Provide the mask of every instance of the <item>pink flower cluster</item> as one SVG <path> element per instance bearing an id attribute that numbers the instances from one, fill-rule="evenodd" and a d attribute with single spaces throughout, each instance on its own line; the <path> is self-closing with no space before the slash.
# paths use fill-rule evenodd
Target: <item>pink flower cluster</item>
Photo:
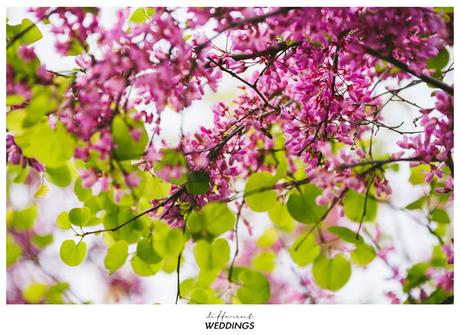
<path id="1" fill-rule="evenodd" d="M 16 165 L 22 165 L 22 167 L 30 166 L 38 172 L 42 172 L 45 170 L 43 165 L 33 158 L 29 158 L 23 155 L 20 147 L 15 143 L 13 135 L 7 135 L 6 142 L 6 161 L 11 164 Z"/>

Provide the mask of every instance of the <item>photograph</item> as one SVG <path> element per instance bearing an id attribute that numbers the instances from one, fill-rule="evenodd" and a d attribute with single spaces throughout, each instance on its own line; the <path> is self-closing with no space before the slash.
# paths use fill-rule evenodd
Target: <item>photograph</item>
<path id="1" fill-rule="evenodd" d="M 326 305 L 452 305 L 433 309 L 452 311 L 454 302 L 454 7 L 418 6 L 327 6 L 305 2 L 292 7 L 257 4 L 251 7 L 199 6 L 189 2 L 179 6 L 136 7 L 94 2 L 94 6 L 26 6 L 18 2 L 5 7 L 5 136 L 6 164 L 4 169 L 5 261 L 4 303 L 7 309 L 45 312 L 45 305 L 101 306 L 120 305 L 131 311 L 135 305 L 148 305 L 153 316 L 157 309 L 182 310 L 178 305 L 206 305 L 185 308 L 199 312 L 200 333 L 261 330 L 264 306 L 294 305 L 296 319 Z"/>

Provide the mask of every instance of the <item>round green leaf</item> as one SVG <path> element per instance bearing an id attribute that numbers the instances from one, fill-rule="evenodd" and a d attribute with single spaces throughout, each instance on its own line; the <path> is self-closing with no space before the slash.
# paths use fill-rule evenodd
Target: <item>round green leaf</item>
<path id="1" fill-rule="evenodd" d="M 108 248 L 107 254 L 104 259 L 104 265 L 106 269 L 108 269 L 110 274 L 111 274 L 118 269 L 124 265 L 128 256 L 128 244 L 125 240 L 121 240 L 116 242 Z"/>
<path id="2" fill-rule="evenodd" d="M 348 281 L 351 275 L 351 266 L 349 261 L 341 254 L 340 254 L 331 259 L 330 259 L 323 255 L 319 256 L 316 260 L 313 265 L 313 277 L 318 286 L 324 289 L 333 291 L 337 291 L 343 287 Z"/>
<path id="3" fill-rule="evenodd" d="M 353 250 L 351 254 L 351 258 L 352 262 L 356 264 L 361 266 L 365 266 L 371 262 L 372 262 L 376 255 L 374 248 L 369 245 L 365 244 L 360 244 Z"/>
<path id="4" fill-rule="evenodd" d="M 444 67 L 448 64 L 449 60 L 449 53 L 446 48 L 444 48 L 439 51 L 438 55 L 434 57 L 427 60 L 427 64 L 428 68 L 433 69 L 440 71 L 442 71 Z"/>
<path id="5" fill-rule="evenodd" d="M 34 22 L 26 18 L 21 21 L 21 23 L 17 25 L 7 25 L 6 33 L 8 41 L 15 36 L 19 36 L 16 42 L 18 44 L 24 44 L 28 45 L 40 40 L 43 36 L 40 30 Z"/>
<path id="6" fill-rule="evenodd" d="M 60 251 L 60 257 L 64 263 L 70 266 L 76 266 L 80 264 L 84 259 L 86 254 L 87 248 L 86 243 L 82 241 L 76 246 L 75 241 L 71 240 L 66 240 L 61 244 Z"/>
<path id="7" fill-rule="evenodd" d="M 71 174 L 69 167 L 66 165 L 62 165 L 64 166 L 56 167 L 57 168 L 47 167 L 46 170 L 46 178 L 51 182 L 56 185 L 61 187 L 65 187 L 69 185 L 72 181 Z"/>
<path id="8" fill-rule="evenodd" d="M 90 218 L 91 214 L 91 211 L 86 207 L 82 207 L 84 208 L 75 208 L 71 209 L 68 215 L 69 219 L 71 223 L 77 226 L 85 226 L 88 222 Z"/>
<path id="9" fill-rule="evenodd" d="M 74 139 L 66 130 L 63 124 L 58 122 L 55 129 L 51 129 L 47 121 L 40 122 L 29 128 L 28 131 L 20 136 L 15 137 L 15 141 L 21 148 L 26 156 L 36 159 L 47 167 L 57 167 L 62 166 L 65 162 L 71 158 L 74 152 Z"/>
<path id="10" fill-rule="evenodd" d="M 114 117 L 112 124 L 112 135 L 115 146 L 115 154 L 118 160 L 126 160 L 135 159 L 141 157 L 143 154 L 148 141 L 148 136 L 143 123 L 127 118 L 127 121 L 119 115 Z M 133 138 L 130 131 L 130 127 L 140 131 L 140 136 L 138 140 Z"/>
<path id="11" fill-rule="evenodd" d="M 240 301 L 245 304 L 264 304 L 269 300 L 270 296 L 270 285 L 268 281 L 265 276 L 260 273 L 253 271 L 244 269 L 239 273 L 238 277 L 241 287 L 237 291 L 237 296 Z"/>
<path id="12" fill-rule="evenodd" d="M 48 291 L 48 285 L 41 283 L 36 282 L 38 283 L 33 283 L 28 286 L 23 290 L 22 295 L 23 297 L 28 303 L 35 304 L 39 303 L 45 298 Z"/>
<path id="13" fill-rule="evenodd" d="M 359 235 L 358 235 L 353 231 L 348 228 L 340 226 L 333 226 L 328 228 L 329 232 L 338 236 L 344 241 L 354 244 L 359 244 L 363 243 L 363 238 Z"/>
<path id="14" fill-rule="evenodd" d="M 272 188 L 274 184 L 274 179 L 272 175 L 268 172 L 260 172 L 254 174 L 250 176 L 246 184 L 244 192 L 246 201 L 250 209 L 256 212 L 263 212 L 267 211 L 275 205 L 277 197 L 277 193 Z"/>
<path id="15" fill-rule="evenodd" d="M 292 226 L 293 222 L 293 220 L 289 212 L 286 204 L 284 203 L 277 202 L 269 211 L 269 216 L 272 222 L 279 227 L 284 229 L 288 229 Z"/>
<path id="16" fill-rule="evenodd" d="M 315 260 L 319 255 L 321 250 L 320 246 L 316 242 L 314 236 L 310 234 L 308 237 L 305 237 L 305 233 L 296 239 L 289 250 L 292 259 L 298 266 L 303 267 L 309 264 Z"/>
<path id="17" fill-rule="evenodd" d="M 56 224 L 59 228 L 64 229 L 70 229 L 70 225 L 71 225 L 69 218 L 69 214 L 65 211 L 63 212 L 61 212 L 56 219 Z"/>
<path id="18" fill-rule="evenodd" d="M 264 251 L 266 252 L 261 252 L 254 257 L 251 262 L 252 267 L 257 270 L 263 272 L 273 272 L 275 265 L 276 259 L 276 255 L 274 251 Z"/>
<path id="19" fill-rule="evenodd" d="M 346 194 L 343 201 L 343 206 L 345 215 L 351 220 L 355 222 L 360 222 L 363 213 L 365 201 L 365 194 L 360 194 L 355 191 L 350 189 Z M 377 211 L 378 207 L 377 201 L 372 198 L 373 197 L 368 197 L 366 207 L 366 213 L 363 219 L 364 222 L 370 222 L 374 221 L 377 215 Z"/>
<path id="20" fill-rule="evenodd" d="M 313 184 L 309 184 L 301 187 L 301 194 L 296 190 L 290 192 L 289 198 L 287 204 L 287 208 L 292 217 L 299 222 L 307 224 L 317 223 L 327 211 L 327 206 L 318 206 L 316 203 L 316 198 L 323 192 Z"/>
<path id="21" fill-rule="evenodd" d="M 215 240 L 212 244 L 204 240 L 200 240 L 195 244 L 194 253 L 197 263 L 202 270 L 207 271 L 220 270 L 224 268 L 230 258 L 230 248 L 227 241 L 224 239 L 220 238 Z"/>
<path id="22" fill-rule="evenodd" d="M 92 190 L 88 188 L 84 188 L 81 183 L 81 179 L 79 178 L 75 181 L 74 188 L 74 192 L 80 201 L 83 202 L 87 201 L 92 195 Z"/>
<path id="23" fill-rule="evenodd" d="M 14 211 L 12 224 L 16 229 L 20 230 L 24 230 L 31 229 L 33 226 L 35 219 L 37 215 L 37 210 L 35 205 L 31 207 L 16 211 Z"/>
<path id="24" fill-rule="evenodd" d="M 131 261 L 131 266 L 134 272 L 140 276 L 146 277 L 155 275 L 160 269 L 161 271 L 162 263 L 162 262 L 155 264 L 150 265 L 142 261 L 138 256 L 134 256 Z"/>
<path id="25" fill-rule="evenodd" d="M 137 247 L 136 253 L 139 258 L 148 265 L 153 264 L 159 263 L 162 259 L 162 257 L 154 250 L 151 239 L 143 239 L 138 242 Z"/>
<path id="26" fill-rule="evenodd" d="M 220 235 L 232 229 L 235 223 L 235 216 L 228 208 L 226 204 L 219 202 L 211 202 L 202 207 L 200 212 L 193 211 L 188 218 L 187 225 L 188 229 L 193 233 L 199 233 L 204 231 L 214 236 Z"/>
<path id="27" fill-rule="evenodd" d="M 210 188 L 209 181 L 209 177 L 207 173 L 203 171 L 199 171 L 191 173 L 187 176 L 187 181 L 186 188 L 188 193 L 191 194 L 204 194 L 208 192 Z"/>

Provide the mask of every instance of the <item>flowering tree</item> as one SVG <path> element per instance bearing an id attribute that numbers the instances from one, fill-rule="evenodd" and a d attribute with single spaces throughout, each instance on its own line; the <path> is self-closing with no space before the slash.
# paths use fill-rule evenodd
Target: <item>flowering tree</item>
<path id="1" fill-rule="evenodd" d="M 389 303 L 451 303 L 453 299 L 453 243 L 450 216 L 453 193 L 453 87 L 448 78 L 454 63 L 449 61 L 453 39 L 452 8 L 228 8 L 143 8 L 119 10 L 109 28 L 102 24 L 99 8 L 32 8 L 36 22 L 26 19 L 17 25 L 7 24 L 7 128 L 6 141 L 8 195 L 7 230 L 8 302 L 55 303 L 79 302 L 70 285 L 43 265 L 56 236 L 65 237 L 58 247 L 61 265 L 73 267 L 92 262 L 98 265 L 115 301 L 128 294 L 129 300 L 143 302 L 140 277 L 154 276 L 161 271 L 175 274 L 177 286 L 174 302 L 205 303 L 304 303 L 333 302 L 335 294 L 346 285 L 353 272 L 379 262 L 390 269 L 390 279 L 399 289 L 380 292 Z M 213 108 L 213 126 L 190 133 L 182 131 L 178 144 L 163 139 L 162 116 L 168 108 L 180 113 L 211 91 L 218 92 L 225 77 L 238 81 L 236 99 L 222 99 Z M 400 212 L 420 224 L 433 243 L 426 246 L 432 256 L 418 263 L 397 262 L 396 236 L 382 233 L 380 210 Z M 75 56 L 76 68 L 60 73 L 47 68 L 36 55 L 33 43 L 42 38 L 41 26 L 55 39 L 55 49 L 63 56 Z M 75 195 L 81 205 L 44 220 L 40 202 L 47 198 L 52 184 Z M 402 207 L 394 205 L 389 175 L 401 174 L 404 167 L 414 190 L 422 190 L 421 196 Z M 416 110 L 415 117 L 407 112 L 401 124 L 390 124 L 384 115 L 386 105 L 395 100 Z M 407 89 L 424 85 L 431 107 L 403 97 Z M 19 185 L 32 193 L 21 207 L 15 206 L 13 189 Z M 380 133 L 398 135 L 392 151 L 382 150 Z M 23 280 L 31 268 L 43 272 L 39 280 Z M 186 276 L 182 270 L 187 263 L 192 269 Z"/>

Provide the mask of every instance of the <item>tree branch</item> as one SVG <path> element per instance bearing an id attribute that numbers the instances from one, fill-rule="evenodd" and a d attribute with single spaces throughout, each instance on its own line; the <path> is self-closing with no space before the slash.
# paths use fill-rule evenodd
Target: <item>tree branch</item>
<path id="1" fill-rule="evenodd" d="M 276 108 L 268 102 L 267 98 L 264 96 L 256 86 L 256 85 L 250 83 L 235 73 L 229 70 L 217 62 L 212 59 L 213 58 L 208 57 L 209 61 L 214 64 L 218 67 L 223 71 L 229 74 L 233 77 L 239 80 L 248 86 L 248 87 L 252 88 L 263 101 L 265 105 L 271 108 L 276 110 Z"/>
<path id="2" fill-rule="evenodd" d="M 451 95 L 454 95 L 454 90 L 453 86 L 451 86 L 433 77 L 431 77 L 421 73 L 419 74 L 414 71 L 408 67 L 408 65 L 400 61 L 389 55 L 384 55 L 380 52 L 374 49 L 368 47 L 364 47 L 364 50 L 369 54 L 375 57 L 386 61 L 392 64 L 397 67 L 403 71 L 411 74 L 418 78 L 424 82 L 440 89 L 441 89 Z"/>
<path id="3" fill-rule="evenodd" d="M 117 226 L 112 228 L 102 229 L 91 231 L 85 232 L 78 234 L 75 235 L 83 238 L 88 235 L 92 234 L 96 234 L 104 232 L 114 232 L 118 230 L 139 218 L 149 213 L 153 212 L 169 203 L 169 202 L 174 201 L 185 191 L 185 186 L 183 186 L 174 193 L 167 198 L 162 202 L 155 206 L 131 218 L 125 222 Z"/>
<path id="4" fill-rule="evenodd" d="M 343 164 L 339 166 L 339 170 L 343 170 L 349 168 L 357 167 L 359 166 L 374 165 L 379 166 L 387 164 L 396 163 L 394 162 L 413 161 L 420 161 L 423 159 L 419 157 L 409 157 L 407 158 L 390 159 L 384 160 L 363 161 L 359 162 L 350 164 Z"/>
<path id="5" fill-rule="evenodd" d="M 252 59 L 254 58 L 268 56 L 273 56 L 277 54 L 278 52 L 288 50 L 289 48 L 293 48 L 298 46 L 302 43 L 298 42 L 296 42 L 290 43 L 282 42 L 276 45 L 272 46 L 271 46 L 264 50 L 248 54 L 243 53 L 231 54 L 228 56 L 230 57 L 236 61 Z"/>

